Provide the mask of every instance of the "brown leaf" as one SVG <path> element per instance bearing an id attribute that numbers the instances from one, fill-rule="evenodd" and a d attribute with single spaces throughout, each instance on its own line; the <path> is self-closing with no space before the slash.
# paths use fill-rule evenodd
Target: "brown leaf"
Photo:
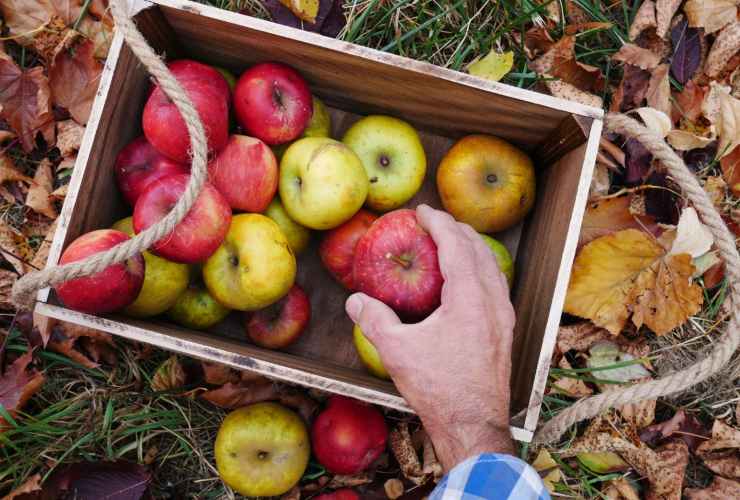
<path id="1" fill-rule="evenodd" d="M 43 269 L 45 266 L 48 259 L 49 252 L 56 228 L 57 220 L 56 218 L 49 227 L 47 225 L 47 230 L 43 240 L 37 249 L 30 263 L 33 269 Z"/>
<path id="2" fill-rule="evenodd" d="M 95 49 L 93 42 L 89 40 L 83 40 L 71 49 L 61 51 L 54 60 L 49 70 L 49 83 L 54 101 L 58 105 L 67 109 L 75 120 L 83 125 L 87 122 L 92 104 L 96 94 L 103 65 L 94 57 Z"/>
<path id="3" fill-rule="evenodd" d="M 691 27 L 702 27 L 707 34 L 715 32 L 736 19 L 737 13 L 737 2 L 733 0 L 687 0 L 684 6 L 684 11 Z"/>
<path id="4" fill-rule="evenodd" d="M 545 27 L 536 25 L 527 30 L 524 36 L 524 48 L 526 56 L 529 60 L 533 60 L 538 56 L 548 51 L 552 47 L 555 42 L 550 35 L 549 30 Z"/>
<path id="5" fill-rule="evenodd" d="M 41 488 L 41 474 L 34 474 L 27 479 L 22 485 L 15 489 L 11 491 L 8 495 L 4 496 L 2 500 L 12 500 L 18 497 L 26 498 L 23 495 L 40 492 Z"/>
<path id="6" fill-rule="evenodd" d="M 296 410 L 306 422 L 310 424 L 319 407 L 319 403 L 307 395 L 305 391 L 293 389 L 285 389 L 280 392 L 278 399 L 282 404 Z"/>
<path id="7" fill-rule="evenodd" d="M 37 32 L 31 37 L 30 44 L 33 50 L 43 58 L 47 62 L 52 61 L 57 52 L 63 49 L 80 34 L 68 28 L 64 20 L 60 17 L 56 15 L 52 15 L 50 19 L 46 24 L 43 29 Z"/>
<path id="8" fill-rule="evenodd" d="M 51 108 L 49 84 L 42 67 L 38 66 L 29 69 L 21 70 L 4 52 L 0 51 L 0 118 L 4 118 L 10 126 L 20 137 L 24 150 L 28 152 L 34 150 L 36 135 L 40 132 L 48 144 L 54 144 L 54 122 Z"/>
<path id="9" fill-rule="evenodd" d="M 669 77 L 669 72 L 670 66 L 667 64 L 661 64 L 652 71 L 647 90 L 646 96 L 647 104 L 651 107 L 666 114 L 666 116 L 671 116 L 671 95 Z"/>
<path id="10" fill-rule="evenodd" d="M 717 148 L 718 155 L 720 158 L 732 152 L 740 143 L 740 100 L 732 96 L 727 92 L 721 92 L 719 95 L 719 102 L 720 106 L 719 113 L 719 117 L 715 124 L 719 141 Z"/>
<path id="11" fill-rule="evenodd" d="M 15 306 L 12 301 L 12 288 L 17 280 L 18 276 L 16 273 L 5 269 L 0 269 L 0 310 L 14 310 Z"/>
<path id="12" fill-rule="evenodd" d="M 64 322 L 59 322 L 52 329 L 47 348 L 64 355 L 88 368 L 97 368 L 101 359 L 114 365 L 115 359 L 115 342 L 109 334 L 82 326 Z"/>
<path id="13" fill-rule="evenodd" d="M 636 66 L 644 70 L 651 70 L 656 68 L 660 63 L 660 57 L 649 50 L 630 43 L 626 43 L 621 47 L 619 51 L 612 56 L 613 60 Z"/>
<path id="14" fill-rule="evenodd" d="M 569 397 L 578 398 L 584 397 L 593 394 L 593 390 L 588 386 L 587 386 L 583 380 L 563 375 L 552 383 L 552 390 L 562 393 Z M 558 367 L 567 370 L 573 369 L 571 365 L 564 355 L 558 363 Z"/>
<path id="15" fill-rule="evenodd" d="M 326 486 L 329 489 L 351 488 L 371 483 L 373 479 L 372 475 L 366 471 L 351 475 L 334 475 Z"/>
<path id="16" fill-rule="evenodd" d="M 565 36 L 558 41 L 544 54 L 530 63 L 530 67 L 539 74 L 546 75 L 560 80 L 584 92 L 593 90 L 598 81 L 603 78 L 600 69 L 577 62 L 575 58 L 575 36 Z"/>
<path id="17" fill-rule="evenodd" d="M 151 381 L 151 389 L 154 391 L 167 391 L 180 388 L 186 383 L 186 374 L 176 355 L 172 355 L 158 367 Z"/>
<path id="18" fill-rule="evenodd" d="M 58 173 L 68 169 L 73 169 L 76 161 L 76 155 L 73 156 L 65 158 L 63 158 L 61 162 L 57 165 L 57 169 L 56 169 Z"/>
<path id="19" fill-rule="evenodd" d="M 33 179 L 21 173 L 16 167 L 12 160 L 7 156 L 3 154 L 0 154 L 0 184 L 3 184 L 7 182 L 24 182 L 29 184 L 33 184 Z"/>
<path id="20" fill-rule="evenodd" d="M 640 500 L 640 496 L 630 482 L 625 478 L 623 477 L 618 479 L 608 481 L 602 492 L 605 497 L 610 500 Z"/>
<path id="21" fill-rule="evenodd" d="M 740 51 L 740 22 L 736 21 L 723 29 L 717 36 L 714 41 L 708 54 L 704 68 L 704 72 L 708 77 L 713 78 L 718 77 L 727 64 L 734 55 Z"/>
<path id="22" fill-rule="evenodd" d="M 26 259 L 27 255 L 26 250 L 28 243 L 24 236 L 18 232 L 2 220 L 0 220 L 0 253 L 7 262 L 12 265 L 19 275 L 25 274 L 28 270 L 28 265 Z"/>
<path id="23" fill-rule="evenodd" d="M 704 188 L 715 207 L 720 207 L 725 198 L 727 190 L 727 184 L 723 178 L 718 176 L 708 176 L 704 182 Z"/>
<path id="24" fill-rule="evenodd" d="M 57 138 L 56 145 L 59 150 L 62 157 L 68 157 L 79 150 L 85 127 L 79 124 L 73 120 L 69 119 L 70 120 L 59 121 L 56 123 L 57 131 Z"/>
<path id="25" fill-rule="evenodd" d="M 389 435 L 389 446 L 399 464 L 404 477 L 418 485 L 422 484 L 427 481 L 422 469 L 422 465 L 414 448 L 408 428 L 408 424 L 404 422 L 400 422 L 397 427 L 392 430 Z"/>
<path id="26" fill-rule="evenodd" d="M 611 340 L 613 337 L 607 330 L 596 326 L 588 320 L 568 326 L 561 326 L 558 331 L 557 342 L 557 349 L 559 353 L 563 354 L 571 350 L 582 352 L 587 350 L 597 342 L 605 340 Z"/>
<path id="27" fill-rule="evenodd" d="M 740 196 L 740 148 L 735 148 L 733 151 L 721 158 L 720 163 L 723 177 L 732 192 L 736 196 Z"/>
<path id="28" fill-rule="evenodd" d="M 16 135 L 13 131 L 9 130 L 0 130 L 0 144 L 3 144 L 7 142 L 16 137 Z"/>
<path id="29" fill-rule="evenodd" d="M 66 197 L 68 190 L 68 184 L 64 184 L 66 185 L 63 185 L 51 192 L 49 196 L 54 200 L 62 200 Z"/>
<path id="30" fill-rule="evenodd" d="M 25 404 L 42 386 L 45 380 L 44 375 L 36 370 L 28 367 L 32 360 L 32 352 L 29 352 L 17 358 L 5 371 L 0 378 L 0 403 L 10 415 L 11 417 L 15 417 Z M 9 423 L 0 415 L 0 430 Z"/>
<path id="31" fill-rule="evenodd" d="M 704 87 L 697 85 L 694 81 L 690 80 L 684 87 L 683 91 L 674 95 L 674 101 L 671 115 L 674 122 L 676 122 L 683 118 L 691 122 L 697 121 L 702 115 L 702 107 L 706 94 L 706 90 Z"/>
<path id="32" fill-rule="evenodd" d="M 205 383 L 216 385 L 222 385 L 230 382 L 235 384 L 239 379 L 239 373 L 228 366 L 215 362 L 201 361 L 201 366 L 203 370 Z"/>
<path id="33" fill-rule="evenodd" d="M 678 410 L 671 419 L 655 424 L 651 425 L 641 430 L 639 435 L 640 440 L 653 447 L 663 443 L 669 438 L 674 437 L 681 439 L 686 443 L 690 451 L 694 452 L 701 443 L 708 438 L 708 431 L 704 427 L 702 423 L 692 415 L 686 413 L 682 410 Z"/>
<path id="34" fill-rule="evenodd" d="M 54 10 L 49 0 L 0 0 L 0 11 L 2 12 L 5 23 L 20 43 L 30 43 L 37 32 L 41 30 L 50 19 L 53 14 Z"/>
<path id="35" fill-rule="evenodd" d="M 735 479 L 740 479 L 740 430 L 734 428 L 718 419 L 716 419 L 713 425 L 711 439 L 700 444 L 697 450 L 697 454 L 704 462 L 709 469 L 722 476 Z"/>
<path id="36" fill-rule="evenodd" d="M 587 208 L 583 220 L 578 245 L 581 247 L 597 238 L 625 229 L 644 229 L 651 230 L 655 227 L 655 223 L 650 216 L 634 216 L 630 210 L 631 195 L 623 195 L 618 197 L 603 199 L 590 204 Z"/>
<path id="37" fill-rule="evenodd" d="M 652 0 L 645 0 L 640 6 L 630 26 L 628 35 L 629 35 L 630 40 L 634 40 L 646 29 L 652 27 L 657 27 L 655 7 L 655 2 Z"/>
<path id="38" fill-rule="evenodd" d="M 219 388 L 202 393 L 200 396 L 204 399 L 222 408 L 231 409 L 259 402 L 275 400 L 279 395 L 276 385 L 271 381 L 267 379 L 262 380 L 249 383 L 227 383 Z"/>
<path id="39" fill-rule="evenodd" d="M 642 102 L 646 97 L 651 76 L 651 73 L 631 65 L 625 65 L 624 67 L 622 80 L 614 93 L 610 106 L 610 111 L 627 111 L 641 106 Z"/>
<path id="40" fill-rule="evenodd" d="M 716 475 L 709 487 L 701 489 L 695 488 L 689 488 L 684 491 L 687 500 L 724 500 L 740 498 L 740 482 L 726 479 Z"/>
<path id="41" fill-rule="evenodd" d="M 553 96 L 564 99 L 599 108 L 603 107 L 603 102 L 602 98 L 591 93 L 579 89 L 573 85 L 563 81 L 555 80 L 545 80 L 545 85 Z M 548 78 L 550 75 L 545 74 L 544 77 Z"/>
<path id="42" fill-rule="evenodd" d="M 657 33 L 661 38 L 666 38 L 670 28 L 671 22 L 676 12 L 683 0 L 657 0 L 656 5 L 656 11 Z"/>
<path id="43" fill-rule="evenodd" d="M 295 486 L 286 493 L 284 493 L 281 497 L 280 495 L 280 500 L 300 500 L 301 498 L 301 488 L 297 485 L 295 485 Z"/>
<path id="44" fill-rule="evenodd" d="M 689 459 L 689 453 L 688 448 L 683 441 L 674 441 L 666 444 L 656 450 L 657 454 L 657 464 L 659 467 L 659 474 L 653 474 L 650 486 L 646 496 L 646 500 L 674 500 L 680 500 L 684 476 Z"/>
<path id="45" fill-rule="evenodd" d="M 600 161 L 597 161 L 594 170 L 591 184 L 589 188 L 589 200 L 593 200 L 607 195 L 611 186 L 611 182 L 609 174 L 609 167 L 604 163 Z"/>
<path id="46" fill-rule="evenodd" d="M 643 400 L 636 403 L 630 403 L 617 408 L 623 418 L 631 428 L 641 429 L 652 424 L 655 418 L 655 412 L 657 400 Z"/>
<path id="47" fill-rule="evenodd" d="M 396 478 L 392 478 L 387 480 L 384 484 L 384 490 L 387 498 L 391 500 L 395 500 L 403 496 L 405 489 L 402 481 Z"/>
<path id="48" fill-rule="evenodd" d="M 50 195 L 53 190 L 53 177 L 51 161 L 45 157 L 38 166 L 34 176 L 34 182 L 28 192 L 25 203 L 31 209 L 54 220 L 58 215 L 52 199 Z"/>

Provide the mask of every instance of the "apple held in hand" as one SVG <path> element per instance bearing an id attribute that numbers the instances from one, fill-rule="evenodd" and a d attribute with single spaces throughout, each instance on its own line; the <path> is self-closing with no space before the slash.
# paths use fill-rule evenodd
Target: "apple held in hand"
<path id="1" fill-rule="evenodd" d="M 214 453 L 218 472 L 224 482 L 240 494 L 249 497 L 268 497 L 280 495 L 290 490 L 301 478 L 308 464 L 310 453 L 309 436 L 302 419 L 294 412 L 276 403 L 264 402 L 240 408 L 228 414 L 221 425 L 217 434 Z"/>
<path id="2" fill-rule="evenodd" d="M 216 251 L 227 233 L 231 219 L 231 210 L 222 195 L 210 184 L 206 182 L 193 206 L 185 217 L 170 234 L 154 244 L 151 249 L 154 253 L 171 261 L 183 263 L 195 263 L 203 261 Z M 182 195 L 189 181 L 189 175 L 172 175 L 151 183 L 138 199 L 134 209 L 133 220 L 135 232 L 140 233 L 166 216 Z"/>
<path id="3" fill-rule="evenodd" d="M 203 277 L 207 287 L 214 298 L 229 308 L 245 311 L 252 311 L 264 308 L 282 298 L 293 285 L 296 273 L 296 261 L 286 239 L 275 222 L 261 214 L 240 214 L 234 216 L 224 242 L 203 266 Z"/>
<path id="4" fill-rule="evenodd" d="M 141 289 L 145 273 L 145 262 L 140 253 L 124 262 L 111 265 L 96 274 L 72 279 L 55 286 L 55 291 L 65 306 L 78 311 L 94 314 L 108 313 L 122 308 L 133 302 Z M 125 233 L 111 229 L 104 229 L 89 232 L 75 239 L 62 253 L 59 264 L 65 264 L 81 260 L 109 249 L 130 238 Z"/>
<path id="5" fill-rule="evenodd" d="M 354 290 L 353 269 L 353 262 L 357 243 L 378 217 L 369 211 L 361 209 L 348 221 L 326 233 L 319 247 L 319 253 L 322 263 L 334 278 L 346 288 L 350 290 Z"/>
<path id="6" fill-rule="evenodd" d="M 287 238 L 289 246 L 295 254 L 300 254 L 306 249 L 310 241 L 311 233 L 309 229 L 299 224 L 290 218 L 280 200 L 279 197 L 275 197 L 263 214 L 276 222 L 282 232 Z"/>
<path id="7" fill-rule="evenodd" d="M 436 245 L 430 235 L 418 224 L 414 211 L 409 209 L 400 209 L 384 215 L 375 221 L 356 245 L 353 267 L 354 284 L 357 290 L 384 302 L 405 318 L 415 320 L 423 318 L 439 306 L 443 281 L 438 262 Z"/>
<path id="8" fill-rule="evenodd" d="M 188 174 L 190 169 L 185 165 L 176 162 L 162 155 L 147 141 L 145 137 L 141 136 L 128 144 L 120 151 L 117 157 L 115 167 L 116 176 L 119 188 L 127 201 L 131 206 L 135 205 L 137 199 L 150 183 L 158 179 L 175 174 Z"/>
<path id="9" fill-rule="evenodd" d="M 391 378 L 384 366 L 378 352 L 375 347 L 363 333 L 358 325 L 354 325 L 353 330 L 353 341 L 359 356 L 361 360 L 366 367 L 374 376 L 385 379 Z"/>
<path id="10" fill-rule="evenodd" d="M 356 155 L 344 144 L 329 138 L 303 138 L 292 144 L 285 153 L 281 161 L 279 187 L 280 197 L 286 210 L 291 218 L 303 226 L 319 230 L 331 229 L 343 223 L 358 211 L 367 197 L 368 181 L 365 171 Z"/>
<path id="11" fill-rule="evenodd" d="M 248 337 L 259 346 L 271 349 L 280 349 L 286 347 L 296 341 L 307 327 L 310 320 L 311 312 L 309 299 L 303 290 L 297 285 L 293 285 L 286 296 L 268 307 L 252 313 L 245 313 L 246 332 Z"/>
<path id="12" fill-rule="evenodd" d="M 312 442 L 314 454 L 320 463 L 330 471 L 337 474 L 356 474 L 366 469 L 385 450 L 388 432 L 383 416 L 377 409 L 365 403 L 342 396 L 331 396 L 327 408 L 318 415 L 312 427 Z"/>
<path id="13" fill-rule="evenodd" d="M 407 202 L 418 192 L 422 185 L 426 174 L 426 155 L 416 130 L 404 121 L 389 116 L 373 115 L 364 118 L 353 124 L 345 134 L 342 141 L 354 151 L 362 162 L 370 182 L 368 195 L 366 203 L 369 208 L 383 212 L 395 209 Z"/>
<path id="14" fill-rule="evenodd" d="M 209 180 L 228 202 L 232 209 L 247 212 L 261 212 L 265 210 L 276 193 L 278 185 L 278 166 L 274 154 L 266 144 L 258 139 L 242 135 L 232 135 L 226 146 L 209 165 Z"/>
<path id="15" fill-rule="evenodd" d="M 170 319 L 179 324 L 187 328 L 203 330 L 215 325 L 227 317 L 231 311 L 213 298 L 204 285 L 194 282 L 189 285 L 178 297 L 173 305 L 169 310 L 167 314 Z"/>
<path id="16" fill-rule="evenodd" d="M 310 120 L 312 111 L 312 97 L 307 83 L 295 70 L 283 64 L 270 62 L 255 65 L 243 73 L 237 82 L 234 92 L 234 107 L 238 122 L 250 135 L 258 138 L 270 145 L 280 144 L 296 139 L 303 132 Z"/>
<path id="17" fill-rule="evenodd" d="M 535 200 L 535 174 L 532 162 L 526 154 L 514 146 L 496 137 L 485 135 L 470 135 L 458 141 L 447 153 L 440 163 L 437 173 L 437 186 L 444 208 L 457 220 L 468 224 L 481 233 L 498 232 L 508 228 L 520 221 L 531 209 Z"/>

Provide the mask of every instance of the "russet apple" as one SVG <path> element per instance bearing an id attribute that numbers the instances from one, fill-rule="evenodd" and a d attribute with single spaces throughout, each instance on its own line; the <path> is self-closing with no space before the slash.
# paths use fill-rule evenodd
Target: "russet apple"
<path id="1" fill-rule="evenodd" d="M 261 212 L 265 210 L 276 193 L 278 185 L 278 166 L 274 155 L 270 148 L 263 142 L 252 137 L 241 135 L 232 135 L 224 148 L 208 166 L 209 180 L 213 185 L 225 198 L 232 209 L 247 212 Z"/>
<path id="2" fill-rule="evenodd" d="M 205 263 L 203 269 L 203 278 L 210 293 L 222 304 L 232 309 L 247 311 L 254 311 L 268 306 L 283 297 L 293 285 L 296 273 L 296 260 L 287 240 L 276 223 L 266 216 L 259 214 L 239 214 L 234 216 L 224 242 Z"/>
<path id="3" fill-rule="evenodd" d="M 387 379 L 391 378 L 384 366 L 378 352 L 375 347 L 363 333 L 358 325 L 354 325 L 353 330 L 353 341 L 359 356 L 361 360 L 368 370 L 377 377 Z"/>
<path id="4" fill-rule="evenodd" d="M 514 266 L 512 257 L 508 250 L 502 243 L 488 235 L 482 233 L 481 236 L 493 254 L 497 262 L 498 267 L 505 276 L 506 277 L 508 286 L 511 287 L 513 283 L 514 273 Z"/>
<path id="5" fill-rule="evenodd" d="M 288 240 L 289 245 L 295 254 L 300 254 L 306 249 L 310 241 L 311 235 L 311 231 L 307 228 L 299 224 L 290 218 L 281 202 L 279 197 L 275 197 L 265 211 L 264 215 L 275 221 Z"/>
<path id="6" fill-rule="evenodd" d="M 310 120 L 312 111 L 312 100 L 310 90 L 307 83 L 295 70 L 281 63 L 268 62 L 258 64 L 250 68 L 241 75 L 234 90 L 234 106 L 237 119 L 239 123 L 249 135 L 256 137 L 270 145 L 280 144 L 296 139 L 303 132 Z"/>
<path id="7" fill-rule="evenodd" d="M 397 208 L 409 201 L 421 188 L 426 174 L 426 156 L 418 134 L 412 126 L 401 120 L 393 117 L 380 115 L 372 115 L 361 119 L 351 126 L 341 140 L 354 151 L 360 159 L 367 173 L 370 185 L 366 205 L 373 210 L 384 212 Z"/>
<path id="8" fill-rule="evenodd" d="M 263 309 L 250 313 L 245 313 L 246 333 L 250 340 L 259 346 L 271 349 L 282 349 L 296 341 L 307 327 L 311 316 L 310 302 L 304 291 L 297 285 L 293 285 L 288 294 L 278 301 Z"/>
<path id="9" fill-rule="evenodd" d="M 264 402 L 243 407 L 233 411 L 227 415 L 220 427 L 215 440 L 214 453 L 218 472 L 225 483 L 239 493 L 248 497 L 269 497 L 281 495 L 291 489 L 301 478 L 308 464 L 310 453 L 310 444 L 307 429 L 302 419 L 294 412 L 276 403 Z"/>
<path id="10" fill-rule="evenodd" d="M 196 201 L 182 221 L 174 228 L 173 232 L 154 244 L 150 250 L 158 255 L 171 261 L 190 264 L 203 261 L 216 251 L 227 233 L 231 219 L 231 210 L 225 199 L 213 186 L 206 182 Z M 182 195 L 189 181 L 189 175 L 170 175 L 151 183 L 141 194 L 134 209 L 133 219 L 134 229 L 137 234 L 148 228 L 166 216 Z"/>
<path id="11" fill-rule="evenodd" d="M 311 432 L 314 455 L 327 470 L 336 474 L 355 474 L 363 471 L 385 450 L 388 431 L 382 414 L 375 408 L 365 403 L 342 396 L 331 396 L 327 406 L 315 419 Z"/>
<path id="12" fill-rule="evenodd" d="M 358 493 L 351 489 L 344 488 L 329 493 L 325 493 L 312 498 L 314 500 L 362 500 Z"/>
<path id="13" fill-rule="evenodd" d="M 439 306 L 443 281 L 438 262 L 436 245 L 431 237 L 417 222 L 415 212 L 409 209 L 398 209 L 382 216 L 372 224 L 356 245 L 353 266 L 353 279 L 357 290 L 384 302 L 406 319 L 417 320 L 427 315 Z"/>
<path id="14" fill-rule="evenodd" d="M 119 153 L 114 167 L 119 188 L 127 202 L 133 207 L 142 191 L 153 181 L 174 174 L 187 174 L 191 170 L 187 166 L 176 162 L 159 153 L 147 140 L 144 136 L 140 136 L 125 146 Z"/>
<path id="15" fill-rule="evenodd" d="M 135 300 L 123 309 L 124 314 L 136 317 L 146 317 L 155 316 L 168 310 L 185 290 L 189 280 L 189 270 L 188 265 L 169 261 L 145 250 L 142 254 L 145 262 L 145 272 L 143 284 Z M 127 217 L 114 223 L 112 228 L 126 234 L 130 237 L 134 236 L 133 222 L 132 217 Z"/>
<path id="16" fill-rule="evenodd" d="M 286 210 L 291 218 L 303 226 L 319 230 L 331 229 L 343 223 L 358 211 L 364 202 L 368 191 L 368 179 L 360 161 L 350 148 L 339 142 L 329 138 L 310 137 L 301 139 L 293 143 L 286 151 L 281 161 L 279 187 L 280 197 Z"/>
<path id="17" fill-rule="evenodd" d="M 57 295 L 66 306 L 77 311 L 94 314 L 103 314 L 120 309 L 132 303 L 137 296 L 143 284 L 145 273 L 145 262 L 140 253 L 124 262 L 111 265 L 98 273 L 68 280 L 54 287 Z M 125 233 L 111 229 L 102 229 L 86 233 L 74 240 L 62 253 L 59 263 L 65 264 L 81 260 L 109 249 L 129 239 Z"/>
<path id="18" fill-rule="evenodd" d="M 378 217 L 367 210 L 361 209 L 350 219 L 338 227 L 326 232 L 319 247 L 319 255 L 324 266 L 334 278 L 346 288 L 350 290 L 354 290 L 353 271 L 353 264 L 356 244 L 367 231 L 372 224 Z"/>
<path id="19" fill-rule="evenodd" d="M 231 310 L 224 306 L 214 299 L 202 283 L 195 281 L 189 284 L 186 288 L 178 297 L 172 307 L 168 310 L 167 315 L 173 321 L 187 328 L 202 330 L 210 328 L 220 322 L 228 316 Z"/>
<path id="20" fill-rule="evenodd" d="M 496 137 L 485 135 L 471 135 L 461 139 L 446 153 L 437 170 L 437 187 L 444 207 L 456 220 L 469 224 L 479 232 L 486 233 L 502 231 L 522 220 L 534 205 L 536 189 L 534 168 L 531 160 L 524 152 L 505 141 Z"/>

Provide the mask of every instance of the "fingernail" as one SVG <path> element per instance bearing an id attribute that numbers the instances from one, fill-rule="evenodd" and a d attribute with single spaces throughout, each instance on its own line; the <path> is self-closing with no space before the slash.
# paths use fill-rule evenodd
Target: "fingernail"
<path id="1" fill-rule="evenodd" d="M 353 321 L 357 322 L 362 311 L 363 306 L 363 302 L 361 297 L 357 294 L 352 294 L 347 300 L 345 306 L 346 311 L 350 317 Z"/>

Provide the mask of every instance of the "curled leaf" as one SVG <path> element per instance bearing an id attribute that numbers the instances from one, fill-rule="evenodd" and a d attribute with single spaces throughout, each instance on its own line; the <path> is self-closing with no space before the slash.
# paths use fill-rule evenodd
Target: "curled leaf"
<path id="1" fill-rule="evenodd" d="M 719 76 L 722 71 L 733 56 L 740 51 L 740 22 L 736 21 L 726 27 L 718 34 L 709 51 L 704 69 L 707 76 L 711 78 L 715 78 Z"/>
<path id="2" fill-rule="evenodd" d="M 740 145 L 740 99 L 735 98 L 726 92 L 721 92 L 719 96 L 720 109 L 719 112 L 719 118 L 716 123 L 717 133 L 719 137 L 718 154 L 720 158 L 730 153 Z"/>
<path id="3" fill-rule="evenodd" d="M 512 51 L 508 51 L 503 53 L 499 53 L 492 49 L 486 56 L 470 64 L 466 70 L 472 75 L 494 81 L 498 81 L 512 69 L 514 60 Z"/>
<path id="4" fill-rule="evenodd" d="M 11 417 L 15 417 L 18 412 L 35 393 L 41 388 L 44 383 L 45 379 L 44 375 L 36 370 L 28 367 L 32 360 L 32 352 L 28 352 L 17 358 L 5 371 L 0 377 L 0 404 L 8 413 Z M 0 430 L 9 423 L 0 415 Z"/>
<path id="5" fill-rule="evenodd" d="M 45 157 L 38 166 L 34 176 L 34 182 L 28 192 L 25 203 L 31 209 L 54 220 L 58 215 L 52 199 L 50 195 L 53 190 L 53 178 L 51 162 Z"/>
<path id="6" fill-rule="evenodd" d="M 274 400 L 278 398 L 278 392 L 277 387 L 271 380 L 263 379 L 247 383 L 227 383 L 219 388 L 207 391 L 200 395 L 202 398 L 220 407 L 228 409 L 236 408 L 254 403 Z"/>
<path id="7" fill-rule="evenodd" d="M 680 151 L 687 151 L 706 147 L 716 140 L 713 136 L 708 137 L 700 136 L 693 133 L 682 130 L 671 130 L 666 137 L 667 140 L 672 147 Z"/>
<path id="8" fill-rule="evenodd" d="M 153 391 L 166 391 L 181 388 L 185 383 L 186 379 L 186 375 L 184 370 L 176 355 L 172 355 L 158 367 L 151 381 L 151 387 Z"/>
<path id="9" fill-rule="evenodd" d="M 722 157 L 720 161 L 723 177 L 728 186 L 735 196 L 740 196 L 740 148 L 734 148 L 732 152 Z"/>
<path id="10" fill-rule="evenodd" d="M 655 10 L 656 6 L 654 0 L 645 0 L 640 6 L 630 26 L 628 35 L 629 35 L 630 40 L 635 40 L 646 28 L 657 27 L 656 14 Z"/>
<path id="11" fill-rule="evenodd" d="M 650 70 L 656 68 L 660 63 L 660 56 L 649 50 L 630 43 L 626 43 L 621 47 L 619 51 L 612 56 L 613 60 L 619 61 L 625 63 L 638 67 L 644 70 Z"/>
<path id="12" fill-rule="evenodd" d="M 737 2 L 733 0 L 687 0 L 683 7 L 687 17 L 689 26 L 704 28 L 706 33 L 712 33 L 722 28 L 729 23 L 735 20 L 737 15 Z"/>
<path id="13" fill-rule="evenodd" d="M 404 477 L 418 485 L 426 482 L 426 477 L 423 472 L 421 463 L 412 442 L 407 423 L 402 422 L 389 433 L 389 446 L 399 464 Z"/>
<path id="14" fill-rule="evenodd" d="M 650 107 L 644 107 L 634 110 L 641 118 L 647 128 L 664 138 L 672 128 L 672 124 L 668 115 L 661 111 Z"/>

